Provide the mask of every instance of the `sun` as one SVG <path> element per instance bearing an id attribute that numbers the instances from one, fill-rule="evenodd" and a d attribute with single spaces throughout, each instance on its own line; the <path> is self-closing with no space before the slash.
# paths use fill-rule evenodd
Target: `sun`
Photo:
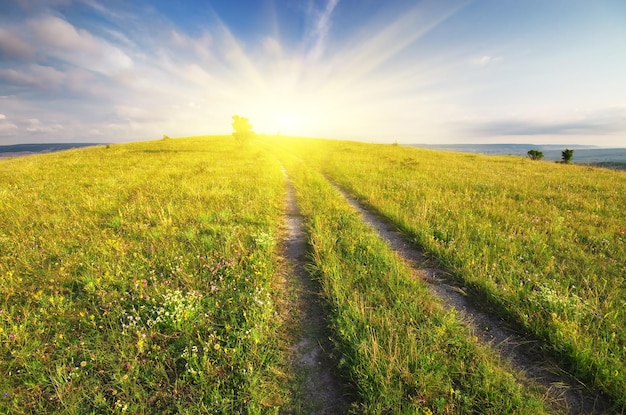
<path id="1" fill-rule="evenodd" d="M 315 117 L 316 113 L 312 108 L 309 102 L 294 94 L 279 94 L 276 96 L 267 96 L 267 94 L 259 94 L 257 99 L 250 100 L 246 113 L 254 127 L 255 132 L 263 134 L 290 136 L 302 136 L 309 133 L 312 121 Z"/>
<path id="2" fill-rule="evenodd" d="M 298 109 L 296 105 L 274 105 L 270 102 L 265 102 L 260 104 L 250 111 L 250 119 L 256 131 L 261 133 L 283 135 L 297 135 L 302 134 L 302 130 L 305 120 L 302 114 Z"/>

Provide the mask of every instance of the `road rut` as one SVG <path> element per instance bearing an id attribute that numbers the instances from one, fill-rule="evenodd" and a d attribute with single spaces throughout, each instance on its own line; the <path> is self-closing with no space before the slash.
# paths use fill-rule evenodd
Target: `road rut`
<path id="1" fill-rule="evenodd" d="M 289 278 L 287 283 L 295 292 L 298 299 L 299 324 L 294 343 L 291 348 L 293 370 L 296 376 L 295 400 L 298 406 L 293 413 L 327 415 L 345 413 L 349 406 L 347 395 L 336 373 L 336 363 L 332 356 L 333 345 L 330 339 L 330 335 L 321 301 L 319 284 L 312 280 L 306 270 L 307 237 L 303 229 L 303 219 L 299 212 L 296 201 L 293 187 L 288 181 L 286 227 L 285 254 L 290 266 Z"/>

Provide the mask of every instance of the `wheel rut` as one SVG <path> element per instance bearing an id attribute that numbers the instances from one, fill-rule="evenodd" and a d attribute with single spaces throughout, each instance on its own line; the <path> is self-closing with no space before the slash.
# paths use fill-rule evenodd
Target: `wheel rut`
<path id="1" fill-rule="evenodd" d="M 574 415 L 591 414 L 614 414 L 617 410 L 607 397 L 591 390 L 582 383 L 570 375 L 557 364 L 552 356 L 542 348 L 541 341 L 529 337 L 519 328 L 490 311 L 464 287 L 459 285 L 452 279 L 450 274 L 427 257 L 407 236 L 402 233 L 386 218 L 373 212 L 367 207 L 352 197 L 338 185 L 329 180 L 344 197 L 360 214 L 365 222 L 377 232 L 408 264 L 416 276 L 426 282 L 435 296 L 439 298 L 447 309 L 455 309 L 460 317 L 469 325 L 474 333 L 483 343 L 487 344 L 527 378 L 544 387 L 546 399 L 561 412 Z"/>
<path id="2" fill-rule="evenodd" d="M 311 279 L 306 269 L 307 238 L 303 226 L 303 219 L 299 212 L 293 187 L 285 171 L 287 179 L 287 193 L 286 238 L 284 242 L 284 254 L 288 261 L 289 274 L 286 283 L 297 299 L 297 322 L 293 336 L 294 341 L 290 348 L 292 370 L 295 374 L 294 396 L 295 407 L 283 414 L 345 414 L 350 404 L 343 386 L 336 373 L 336 362 L 332 355 L 333 348 L 320 294 L 319 284 Z"/>

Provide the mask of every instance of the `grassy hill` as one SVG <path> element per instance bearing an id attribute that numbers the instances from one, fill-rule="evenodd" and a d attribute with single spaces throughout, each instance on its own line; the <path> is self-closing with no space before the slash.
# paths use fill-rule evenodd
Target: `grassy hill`
<path id="1" fill-rule="evenodd" d="M 626 255 L 626 176 L 621 172 L 571 165 L 540 163 L 517 157 L 495 157 L 349 142 L 267 137 L 240 147 L 229 137 L 196 137 L 71 150 L 0 161 L 0 395 L 0 413 L 293 413 L 303 404 L 291 392 L 297 374 L 291 373 L 288 317 L 280 304 L 294 299 L 281 283 L 285 260 L 282 245 L 287 180 L 293 181 L 305 223 L 310 250 L 307 268 L 319 284 L 343 381 L 354 391 L 352 413 L 544 413 L 553 410 L 540 389 L 475 338 L 454 312 L 446 311 L 327 181 L 331 179 L 393 222 L 499 313 L 545 341 L 572 372 L 622 405 L 626 404 L 626 326 L 624 322 Z"/>

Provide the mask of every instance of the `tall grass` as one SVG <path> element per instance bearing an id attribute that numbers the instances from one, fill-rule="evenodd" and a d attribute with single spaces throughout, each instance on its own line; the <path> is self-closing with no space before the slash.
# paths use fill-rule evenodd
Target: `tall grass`
<path id="1" fill-rule="evenodd" d="M 621 172 L 579 166 L 530 161 L 519 157 L 494 157 L 423 150 L 406 147 L 312 140 L 286 140 L 282 145 L 323 171 L 355 195 L 392 220 L 421 246 L 438 258 L 466 284 L 505 313 L 545 340 L 573 372 L 592 385 L 603 390 L 621 404 L 626 404 L 626 211 L 626 176 Z"/>
<path id="2" fill-rule="evenodd" d="M 279 329 L 271 289 L 277 259 L 275 246 L 283 207 L 284 179 L 276 160 L 259 151 L 235 147 L 228 138 L 198 138 L 110 146 L 0 161 L 0 413 L 273 413 L 288 398 L 282 386 L 285 381 L 276 337 Z"/>
<path id="3" fill-rule="evenodd" d="M 485 414 L 520 413 L 544 413 L 543 403 L 537 393 L 521 386 L 507 369 L 477 341 L 451 310 L 447 312 L 433 300 L 424 284 L 413 278 L 406 267 L 323 177 L 296 160 L 283 154 L 283 158 L 294 181 L 300 206 L 306 220 L 312 252 L 314 274 L 319 278 L 328 307 L 337 348 L 341 351 L 341 368 L 357 389 L 359 400 L 352 409 L 356 413 L 422 413 L 426 414 L 479 413 Z"/>

